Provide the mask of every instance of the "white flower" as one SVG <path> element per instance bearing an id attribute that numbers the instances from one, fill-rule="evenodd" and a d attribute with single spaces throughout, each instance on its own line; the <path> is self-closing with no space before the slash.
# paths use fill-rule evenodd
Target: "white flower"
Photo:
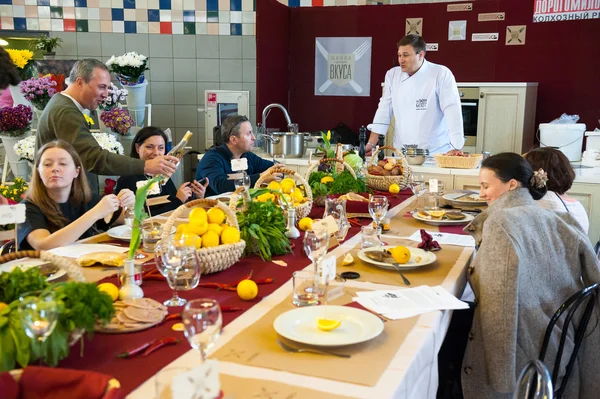
<path id="1" fill-rule="evenodd" d="M 35 136 L 30 136 L 18 141 L 13 147 L 15 152 L 20 158 L 25 159 L 33 163 L 34 158 L 35 146 Z"/>
<path id="2" fill-rule="evenodd" d="M 125 154 L 124 153 L 124 149 L 122 145 L 113 135 L 106 133 L 91 133 L 96 140 L 100 146 L 102 148 L 109 151 L 109 152 L 121 155 Z"/>

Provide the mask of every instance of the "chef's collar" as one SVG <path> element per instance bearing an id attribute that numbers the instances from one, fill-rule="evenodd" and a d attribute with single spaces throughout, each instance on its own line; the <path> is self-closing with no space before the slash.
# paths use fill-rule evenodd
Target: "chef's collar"
<path id="1" fill-rule="evenodd" d="M 71 96 L 63 92 L 59 93 L 67 97 L 72 100 L 79 110 L 79 111 L 83 113 L 84 109 L 82 105 L 76 100 Z"/>
<path id="2" fill-rule="evenodd" d="M 409 77 L 411 77 L 423 69 L 424 69 L 427 62 L 427 61 L 428 60 L 424 59 L 422 64 L 420 68 L 414 73 L 413 74 L 407 73 Z"/>

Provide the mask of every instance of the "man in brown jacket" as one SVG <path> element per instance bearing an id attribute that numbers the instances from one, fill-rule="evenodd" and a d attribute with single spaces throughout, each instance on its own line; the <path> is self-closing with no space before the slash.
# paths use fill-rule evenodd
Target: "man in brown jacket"
<path id="1" fill-rule="evenodd" d="M 161 174 L 169 176 L 176 170 L 178 159 L 171 156 L 162 156 L 146 161 L 112 153 L 106 150 L 102 149 L 91 133 L 83 114 L 84 109 L 95 110 L 102 102 L 106 98 L 110 84 L 110 74 L 106 66 L 96 59 L 83 59 L 74 64 L 69 77 L 71 83 L 66 90 L 53 96 L 44 110 L 39 120 L 36 141 L 36 150 L 46 143 L 58 139 L 62 139 L 72 144 L 80 156 L 88 178 L 92 192 L 98 192 L 98 183 L 97 174 L 123 176 L 141 174 Z"/>

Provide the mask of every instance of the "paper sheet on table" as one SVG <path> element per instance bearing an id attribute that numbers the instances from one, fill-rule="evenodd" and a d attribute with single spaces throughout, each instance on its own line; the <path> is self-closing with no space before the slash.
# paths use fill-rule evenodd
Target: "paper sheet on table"
<path id="1" fill-rule="evenodd" d="M 450 245 L 465 246 L 463 247 L 475 246 L 475 241 L 473 237 L 469 235 L 462 235 L 449 233 L 433 232 L 427 231 L 428 234 L 432 235 L 433 239 L 441 245 L 447 244 Z M 420 231 L 417 231 L 407 238 L 413 241 L 420 242 L 422 241 Z"/>
<path id="2" fill-rule="evenodd" d="M 437 310 L 460 309 L 467 309 L 468 305 L 455 297 L 450 293 L 440 286 L 431 287 L 427 286 L 420 286 L 418 287 L 405 289 L 357 292 L 358 297 L 354 300 L 371 311 L 378 313 L 392 320 L 408 318 L 424 313 Z"/>
<path id="3" fill-rule="evenodd" d="M 95 252 L 110 252 L 123 253 L 128 251 L 128 248 L 105 244 L 74 244 L 66 246 L 55 248 L 49 251 L 51 253 L 60 256 L 71 258 L 78 258 L 84 255 Z"/>

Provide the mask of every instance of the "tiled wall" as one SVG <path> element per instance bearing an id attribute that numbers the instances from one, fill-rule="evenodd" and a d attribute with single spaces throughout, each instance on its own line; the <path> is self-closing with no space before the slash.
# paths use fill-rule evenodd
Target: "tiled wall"
<path id="1" fill-rule="evenodd" d="M 345 6 L 368 5 L 400 4 L 432 3 L 445 2 L 462 1 L 464 0 L 277 0 L 281 3 L 289 6 L 290 7 L 306 7 L 329 6 Z"/>

